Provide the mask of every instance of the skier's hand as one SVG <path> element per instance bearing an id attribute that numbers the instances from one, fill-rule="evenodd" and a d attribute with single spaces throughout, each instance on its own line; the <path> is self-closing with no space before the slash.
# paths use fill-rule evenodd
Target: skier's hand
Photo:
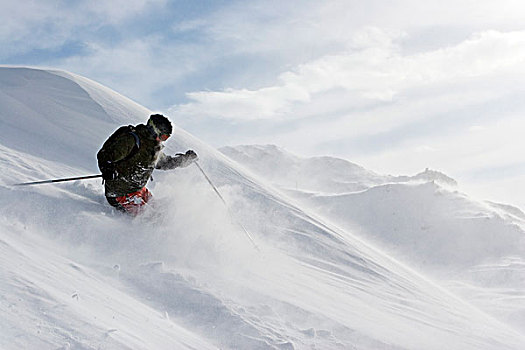
<path id="1" fill-rule="evenodd" d="M 108 163 L 104 165 L 105 166 L 101 169 L 102 175 L 102 177 L 104 181 L 114 180 L 117 178 L 118 174 L 118 173 L 115 168 L 114 164 L 113 164 L 109 162 Z"/>
<path id="2" fill-rule="evenodd" d="M 188 150 L 184 155 L 188 161 L 192 162 L 198 160 L 198 157 L 196 153 L 192 150 Z"/>

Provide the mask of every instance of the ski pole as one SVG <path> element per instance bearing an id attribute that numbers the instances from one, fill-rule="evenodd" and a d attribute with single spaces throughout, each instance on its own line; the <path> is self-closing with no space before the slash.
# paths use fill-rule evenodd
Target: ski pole
<path id="1" fill-rule="evenodd" d="M 242 223 L 234 219 L 233 215 L 229 208 L 229 207 L 224 199 L 216 187 L 204 171 L 197 161 L 194 161 L 194 163 L 198 168 L 205 178 L 210 185 L 221 200 L 226 208 L 227 210 L 231 220 L 239 225 L 242 229 L 248 238 L 256 249 L 256 250 L 260 252 L 260 250 L 258 246 L 255 242 L 253 238 L 250 234 L 246 229 Z"/>
<path id="2" fill-rule="evenodd" d="M 65 178 L 48 180 L 31 182 L 13 184 L 12 186 L 18 186 L 33 185 L 44 184 L 61 182 L 79 180 L 98 178 L 102 177 L 102 173 L 97 175 L 93 175 L 77 177 Z"/>

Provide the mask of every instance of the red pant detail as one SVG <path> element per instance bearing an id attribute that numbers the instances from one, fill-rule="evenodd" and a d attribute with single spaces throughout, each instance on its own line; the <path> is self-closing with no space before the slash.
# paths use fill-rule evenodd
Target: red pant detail
<path id="1" fill-rule="evenodd" d="M 118 197 L 115 198 L 121 207 L 127 212 L 133 215 L 139 214 L 143 207 L 152 197 L 152 195 L 146 187 L 143 187 L 141 190 Z"/>

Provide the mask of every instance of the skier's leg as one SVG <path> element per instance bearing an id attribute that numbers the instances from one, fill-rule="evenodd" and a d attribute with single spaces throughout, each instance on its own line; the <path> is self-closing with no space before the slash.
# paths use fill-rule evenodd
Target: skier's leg
<path id="1" fill-rule="evenodd" d="M 107 201 L 110 205 L 114 207 L 119 211 L 123 212 L 127 212 L 124 206 L 122 206 L 120 202 L 117 199 L 117 197 L 106 197 Z"/>
<path id="2" fill-rule="evenodd" d="M 108 202 L 117 209 L 133 216 L 140 214 L 144 208 L 142 207 L 148 203 L 148 202 L 152 197 L 152 193 L 145 187 L 140 190 L 123 196 L 117 197 L 107 197 Z"/>

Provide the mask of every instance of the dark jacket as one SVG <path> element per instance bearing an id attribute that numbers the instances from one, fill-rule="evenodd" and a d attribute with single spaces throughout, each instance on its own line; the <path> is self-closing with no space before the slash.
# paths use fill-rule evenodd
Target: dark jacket
<path id="1" fill-rule="evenodd" d="M 111 136 L 104 144 L 97 154 L 98 163 L 100 170 L 104 173 L 109 168 L 113 169 L 116 175 L 114 179 L 105 181 L 105 193 L 107 197 L 116 197 L 125 195 L 142 189 L 147 183 L 151 176 L 154 169 L 168 170 L 179 167 L 183 167 L 192 163 L 183 155 L 171 156 L 165 155 L 162 151 L 163 145 L 156 139 L 156 135 L 150 127 L 143 124 L 139 124 L 131 131 L 122 132 L 122 128 L 116 131 L 114 135 L 118 133 L 118 137 Z"/>

